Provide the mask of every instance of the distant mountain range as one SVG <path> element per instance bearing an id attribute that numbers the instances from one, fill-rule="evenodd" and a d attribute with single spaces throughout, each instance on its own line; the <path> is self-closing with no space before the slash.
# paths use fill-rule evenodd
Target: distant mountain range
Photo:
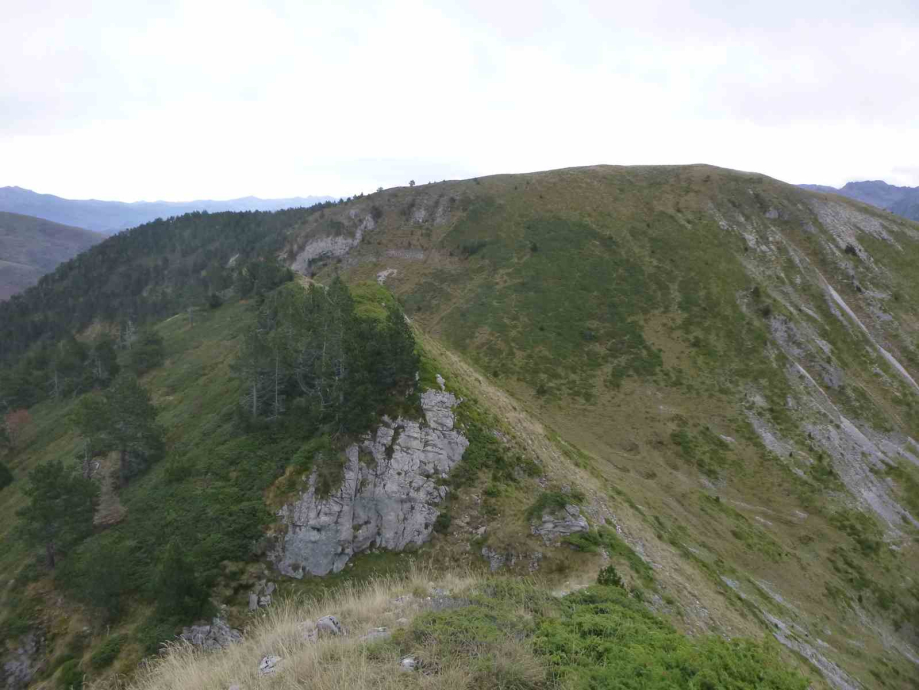
<path id="1" fill-rule="evenodd" d="M 912 220 L 919 221 L 919 187 L 902 187 L 891 185 L 882 180 L 870 181 L 850 182 L 841 188 L 836 188 L 822 185 L 804 184 L 798 186 L 811 191 L 837 194 L 847 197 L 887 210 Z"/>
<path id="2" fill-rule="evenodd" d="M 198 200 L 185 202 L 147 201 L 129 203 L 113 201 L 89 200 L 71 200 L 48 194 L 40 194 L 27 189 L 14 186 L 0 188 L 0 211 L 22 214 L 50 220 L 55 222 L 110 234 L 160 218 L 176 216 L 195 211 L 271 211 L 296 207 L 306 207 L 333 199 L 327 196 L 313 196 L 278 199 L 263 199 L 252 196 L 222 201 L 208 200 Z"/>
<path id="3" fill-rule="evenodd" d="M 0 211 L 0 301 L 36 283 L 41 276 L 55 269 L 57 265 L 72 258 L 84 250 L 105 239 L 103 234 L 81 228 L 63 225 L 40 218 Z"/>

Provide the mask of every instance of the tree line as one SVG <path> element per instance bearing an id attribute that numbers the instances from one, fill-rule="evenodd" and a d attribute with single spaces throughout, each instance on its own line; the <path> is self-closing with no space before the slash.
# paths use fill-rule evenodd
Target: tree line
<path id="1" fill-rule="evenodd" d="M 374 414 L 394 391 L 407 389 L 413 382 L 418 366 L 414 337 L 400 308 L 395 304 L 388 306 L 384 320 L 357 315 L 353 296 L 343 281 L 336 276 L 327 288 L 314 284 L 305 291 L 295 284 L 276 290 L 265 298 L 253 327 L 246 333 L 234 368 L 242 384 L 240 404 L 241 413 L 250 421 L 276 420 L 293 411 L 298 421 L 332 433 L 346 433 L 362 430 L 372 424 Z"/>

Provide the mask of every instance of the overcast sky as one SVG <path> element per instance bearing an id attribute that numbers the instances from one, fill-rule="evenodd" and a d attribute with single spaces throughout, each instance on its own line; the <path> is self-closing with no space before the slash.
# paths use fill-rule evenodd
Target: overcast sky
<path id="1" fill-rule="evenodd" d="M 760 172 L 788 181 L 840 185 L 855 178 L 919 186 L 919 0 L 723 0 L 600 1 L 344 2 L 197 0 L 4 0 L 0 33 L 0 185 L 17 185 L 66 197 L 134 200 L 288 196 L 318 194 L 341 196 L 407 183 L 592 164 L 706 163 Z"/>

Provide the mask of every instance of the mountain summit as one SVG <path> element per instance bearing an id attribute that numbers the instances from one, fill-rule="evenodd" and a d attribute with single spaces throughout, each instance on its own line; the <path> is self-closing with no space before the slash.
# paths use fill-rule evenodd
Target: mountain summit
<path id="1" fill-rule="evenodd" d="M 92 200 L 71 200 L 49 194 L 42 194 L 16 186 L 0 187 L 0 211 L 23 214 L 110 234 L 160 218 L 166 218 L 196 211 L 218 212 L 223 211 L 273 211 L 287 208 L 308 207 L 321 202 L 329 201 L 332 197 L 320 196 L 297 197 L 280 199 L 262 199 L 251 196 L 223 201 L 201 200 L 182 202 L 154 201 L 126 202 Z"/>
<path id="2" fill-rule="evenodd" d="M 870 181 L 850 182 L 839 189 L 827 186 L 807 184 L 798 185 L 811 191 L 837 194 L 879 207 L 915 221 L 919 221 L 919 187 L 903 187 L 891 185 L 881 180 Z"/>

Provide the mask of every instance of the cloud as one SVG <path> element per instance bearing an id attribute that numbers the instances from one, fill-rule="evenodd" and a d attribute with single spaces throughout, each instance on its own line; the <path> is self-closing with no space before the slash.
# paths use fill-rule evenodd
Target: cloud
<path id="1" fill-rule="evenodd" d="M 786 180 L 842 184 L 848 179 L 877 177 L 919 186 L 919 133 L 914 115 L 919 105 L 919 17 L 909 2 L 719 2 L 479 2 L 309 3 L 220 1 L 127 3 L 110 0 L 34 0 L 0 23 L 0 61 L 13 67 L 0 73 L 0 184 L 17 184 L 68 196 L 125 199 L 348 194 L 406 182 L 597 163 L 710 163 L 763 172 Z"/>

